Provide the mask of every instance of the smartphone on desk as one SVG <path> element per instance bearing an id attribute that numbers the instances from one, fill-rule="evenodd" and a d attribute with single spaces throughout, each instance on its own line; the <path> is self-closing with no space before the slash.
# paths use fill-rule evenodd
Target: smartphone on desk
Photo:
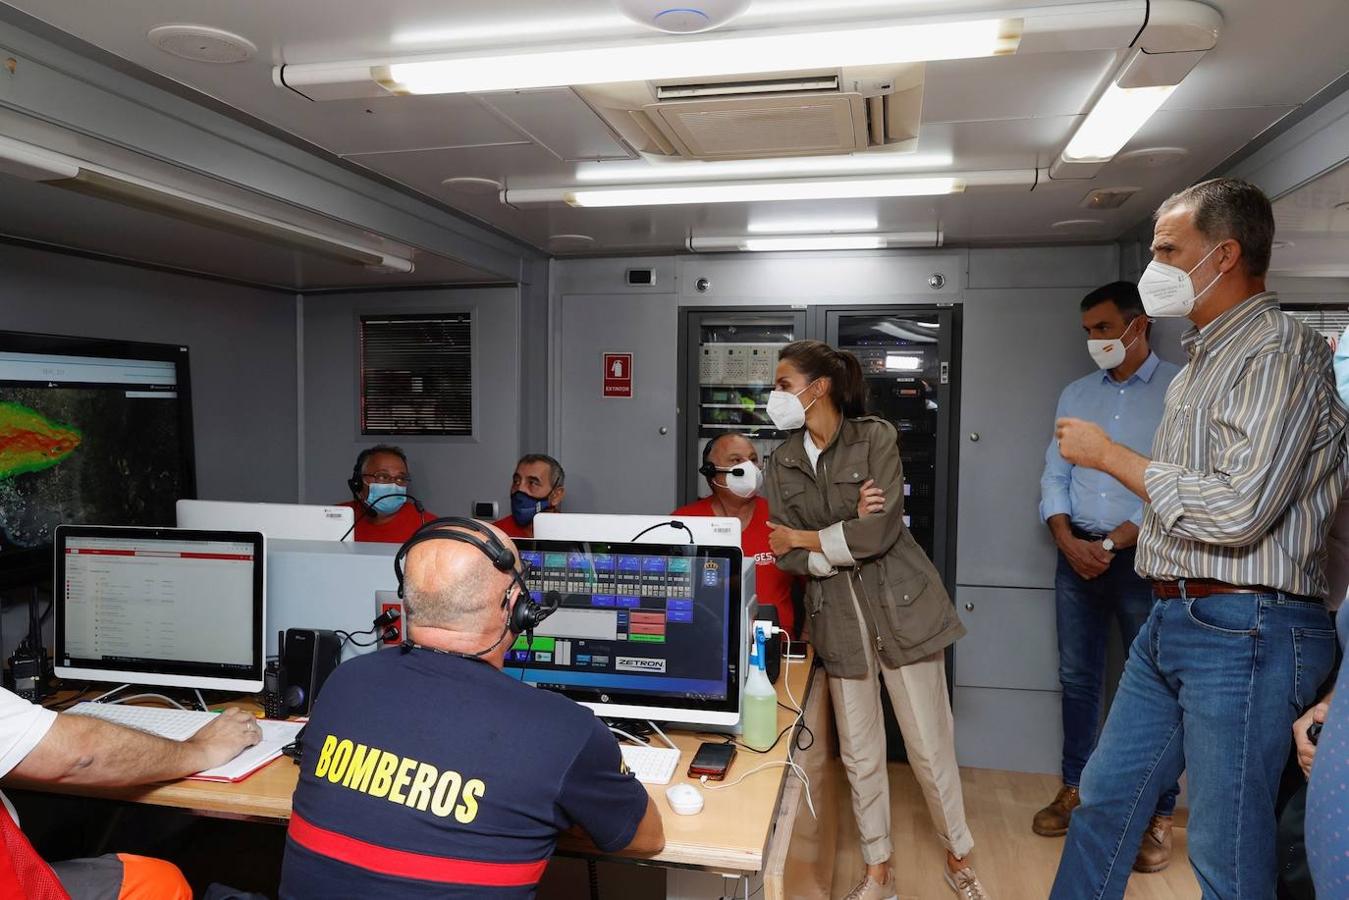
<path id="1" fill-rule="evenodd" d="M 804 639 L 796 639 L 789 642 L 784 641 L 784 655 L 787 659 L 794 660 L 801 660 L 805 659 L 807 654 L 808 644 Z"/>
<path id="2" fill-rule="evenodd" d="M 710 780 L 720 781 L 724 779 L 736 754 L 736 746 L 730 743 L 704 742 L 700 746 L 689 766 L 688 776 L 695 779 L 705 776 Z"/>

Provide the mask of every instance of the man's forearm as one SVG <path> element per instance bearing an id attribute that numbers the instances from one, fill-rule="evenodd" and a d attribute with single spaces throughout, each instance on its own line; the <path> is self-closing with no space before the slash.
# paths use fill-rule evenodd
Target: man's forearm
<path id="1" fill-rule="evenodd" d="M 1128 549 L 1133 547 L 1138 543 L 1139 527 L 1133 522 L 1127 520 L 1111 532 L 1109 536 L 1117 550 Z"/>
<path id="2" fill-rule="evenodd" d="M 24 780 L 86 785 L 120 785 L 143 784 L 176 779 L 206 768 L 206 755 L 196 743 L 173 741 L 87 717 L 60 715 L 45 737 L 12 772 L 12 776 Z"/>
<path id="3" fill-rule="evenodd" d="M 1151 501 L 1145 481 L 1147 467 L 1152 461 L 1124 445 L 1117 443 L 1111 443 L 1106 450 L 1100 469 L 1115 478 L 1128 489 L 1146 502 Z"/>
<path id="4" fill-rule="evenodd" d="M 1057 545 L 1062 546 L 1065 540 L 1072 536 L 1071 524 L 1071 520 L 1069 516 L 1065 514 L 1058 514 L 1050 517 L 1047 521 L 1047 525 Z"/>

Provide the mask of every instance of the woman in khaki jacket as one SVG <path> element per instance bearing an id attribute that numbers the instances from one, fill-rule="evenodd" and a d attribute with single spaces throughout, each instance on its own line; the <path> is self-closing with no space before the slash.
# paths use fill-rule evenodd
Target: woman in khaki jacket
<path id="1" fill-rule="evenodd" d="M 818 341 L 797 341 L 782 349 L 768 411 L 778 429 L 793 432 L 768 460 L 764 482 L 772 520 L 771 546 L 780 569 L 806 577 L 806 613 L 811 642 L 826 671 L 868 873 L 847 900 L 887 900 L 896 894 L 891 874 L 890 806 L 878 672 L 882 676 L 900 724 L 908 757 L 947 855 L 946 881 L 963 900 L 984 900 L 987 896 L 966 859 L 974 844 L 966 823 L 955 753 L 953 721 L 946 688 L 944 650 L 965 633 L 938 574 L 903 523 L 903 482 L 896 430 L 888 421 L 864 415 L 865 388 L 858 359 Z M 859 495 L 872 481 L 889 501 L 858 518 Z"/>

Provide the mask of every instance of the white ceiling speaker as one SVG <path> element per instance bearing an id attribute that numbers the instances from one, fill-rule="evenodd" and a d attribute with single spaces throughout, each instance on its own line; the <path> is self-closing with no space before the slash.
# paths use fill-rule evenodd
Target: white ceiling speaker
<path id="1" fill-rule="evenodd" d="M 579 252 L 590 248 L 595 242 L 595 238 L 589 235 L 576 233 L 551 234 L 548 239 L 548 248 L 555 252 Z"/>
<path id="2" fill-rule="evenodd" d="M 644 0 L 617 0 L 617 6 L 624 15 L 641 24 L 669 33 L 681 34 L 702 32 L 721 26 L 745 12 L 751 0 Z"/>
<path id="3" fill-rule="evenodd" d="M 1049 227 L 1054 230 L 1059 231 L 1091 231 L 1101 227 L 1107 224 L 1104 220 L 1096 219 L 1080 218 L 1078 219 L 1069 219 L 1053 222 Z"/>
<path id="4" fill-rule="evenodd" d="M 149 41 L 160 50 L 191 61 L 224 64 L 243 62 L 257 54 L 257 46 L 242 36 L 213 27 L 185 24 L 171 24 L 154 27 L 146 34 Z"/>
<path id="5" fill-rule="evenodd" d="M 499 181 L 485 177 L 467 176 L 456 176 L 443 179 L 441 183 L 446 189 L 454 192 L 469 195 L 494 195 L 499 193 L 504 185 Z"/>
<path id="6" fill-rule="evenodd" d="M 1161 168 L 1175 165 L 1183 161 L 1188 154 L 1188 149 L 1176 147 L 1152 147 L 1128 151 L 1117 156 L 1115 162 L 1117 166 L 1130 166 L 1140 168 Z"/>

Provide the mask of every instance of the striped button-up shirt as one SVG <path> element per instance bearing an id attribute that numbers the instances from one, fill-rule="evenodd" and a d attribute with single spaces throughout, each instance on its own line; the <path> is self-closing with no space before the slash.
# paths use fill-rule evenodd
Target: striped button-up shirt
<path id="1" fill-rule="evenodd" d="M 1201 329 L 1190 329 L 1181 340 L 1191 360 L 1170 385 L 1145 478 L 1149 496 L 1135 564 L 1142 577 L 1163 580 L 1200 577 L 1245 586 L 1265 586 L 1296 595 L 1326 597 L 1325 538 L 1345 481 L 1345 411 L 1336 394 L 1328 343 L 1312 330 L 1282 313 L 1272 291 L 1251 297 Z"/>

